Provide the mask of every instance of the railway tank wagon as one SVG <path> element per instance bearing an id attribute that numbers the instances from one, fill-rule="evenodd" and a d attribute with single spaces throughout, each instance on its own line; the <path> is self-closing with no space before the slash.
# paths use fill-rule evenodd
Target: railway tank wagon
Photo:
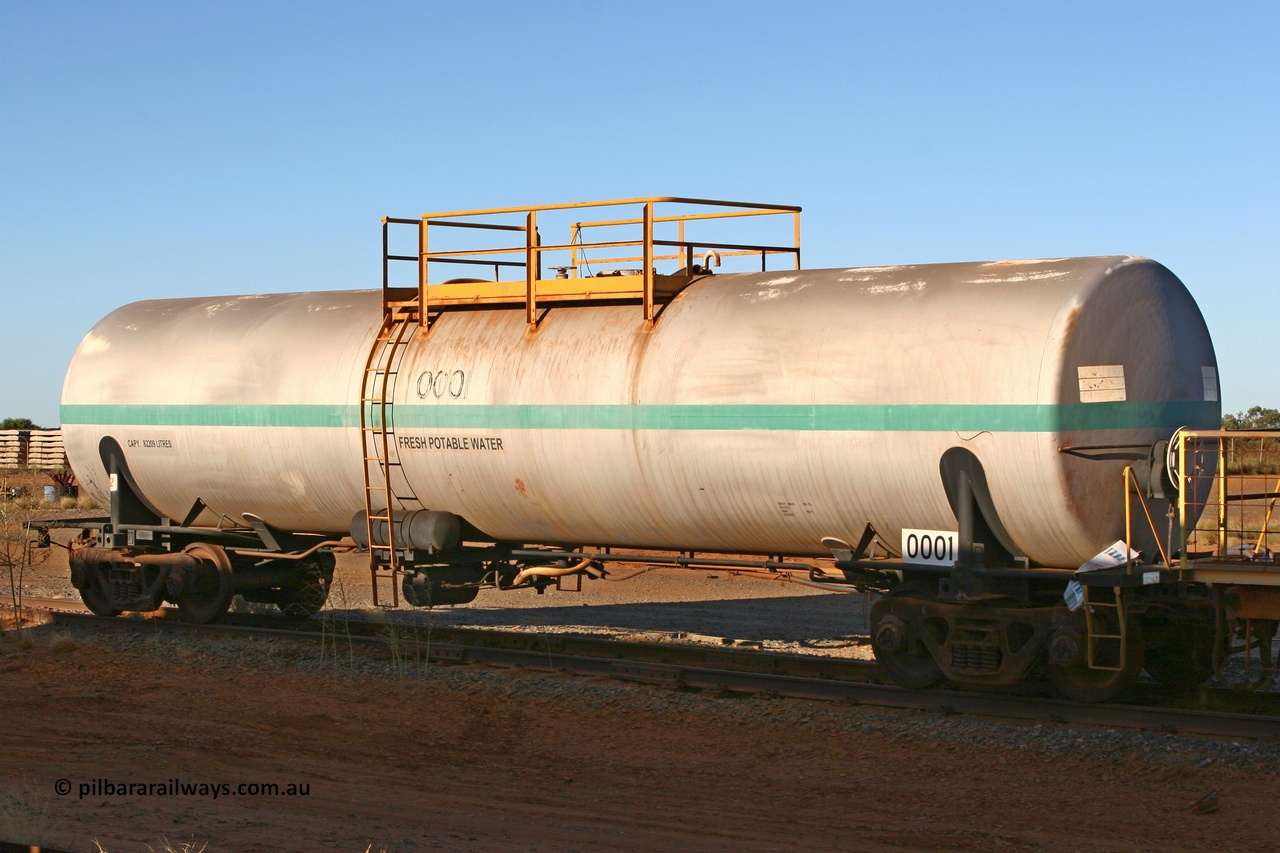
<path id="1" fill-rule="evenodd" d="M 716 273 L 717 254 L 788 254 L 790 247 L 687 240 L 683 218 L 677 240 L 661 241 L 651 199 L 640 218 L 574 224 L 576 240 L 545 246 L 529 209 L 510 231 L 522 231 L 517 247 L 448 254 L 427 247 L 430 226 L 472 222 L 452 213 L 410 220 L 421 231 L 417 286 L 343 291 L 148 301 L 122 307 L 89 331 L 68 367 L 61 417 L 68 456 L 84 490 L 112 507 L 112 517 L 73 560 L 75 581 L 91 608 L 107 612 L 177 601 L 194 618 L 214 618 L 234 591 L 307 613 L 322 604 L 333 563 L 327 548 L 348 531 L 370 550 L 376 571 L 398 578 L 411 603 L 466 602 L 481 583 L 535 585 L 558 573 L 595 572 L 611 547 L 768 556 L 762 564 L 835 553 L 846 581 L 890 593 L 876 607 L 876 652 L 897 680 L 920 687 L 942 680 L 1009 685 L 1055 654 L 1066 692 L 1090 699 L 1110 694 L 1132 675 L 1082 669 L 1077 618 L 1061 604 L 1064 575 L 1125 534 L 1121 472 L 1134 465 L 1146 479 L 1152 514 L 1162 519 L 1169 504 L 1158 446 L 1180 427 L 1216 428 L 1220 418 L 1214 350 L 1200 313 L 1182 283 L 1159 263 L 1131 256 L 817 270 L 799 270 L 798 223 L 794 270 Z M 640 226 L 638 268 L 585 274 L 583 225 Z M 946 570 L 869 556 L 898 557 L 903 530 L 957 530 Z M 524 278 L 511 283 L 456 279 L 433 284 L 428 269 L 511 257 Z M 966 660 L 957 625 L 978 616 L 972 648 L 997 651 L 995 664 Z M 555 279 L 540 272 L 553 251 L 570 253 Z M 738 206 L 767 216 L 799 209 Z M 684 264 L 669 275 L 655 271 L 664 259 Z"/>

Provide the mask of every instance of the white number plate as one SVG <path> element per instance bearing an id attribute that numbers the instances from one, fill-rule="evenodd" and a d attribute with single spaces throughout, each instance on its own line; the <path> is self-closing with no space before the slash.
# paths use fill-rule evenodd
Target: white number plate
<path id="1" fill-rule="evenodd" d="M 901 553 L 904 563 L 950 566 L 954 564 L 958 558 L 958 533 L 953 531 L 903 529 Z"/>

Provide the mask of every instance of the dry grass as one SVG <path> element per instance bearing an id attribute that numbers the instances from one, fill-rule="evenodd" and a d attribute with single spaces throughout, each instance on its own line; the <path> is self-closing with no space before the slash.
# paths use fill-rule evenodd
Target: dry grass
<path id="1" fill-rule="evenodd" d="M 68 485 L 78 493 L 78 487 L 73 482 L 69 484 L 60 481 L 59 472 L 25 470 L 19 471 L 0 472 L 0 501 L 10 502 L 2 496 L 11 488 L 18 492 L 14 500 L 23 509 L 96 509 L 100 508 L 97 502 L 83 493 L 67 495 Z M 44 500 L 44 488 L 49 485 L 56 485 L 59 490 L 57 499 L 51 503 Z"/>
<path id="2" fill-rule="evenodd" d="M 48 647 L 51 652 L 56 653 L 63 653 L 72 651 L 78 648 L 78 644 L 68 633 L 62 632 L 56 632 L 49 637 L 48 642 Z"/>
<path id="3" fill-rule="evenodd" d="M 0 501 L 0 582 L 3 586 L 0 594 L 7 594 L 9 602 L 18 614 L 22 614 L 22 600 L 27 570 L 49 558 L 49 549 L 36 549 L 32 527 L 32 521 L 37 515 L 41 502 L 30 503 L 31 499 L 26 495 Z M 0 483 L 0 493 L 4 489 Z"/>
<path id="4" fill-rule="evenodd" d="M 192 841 L 174 843 L 163 837 L 161 847 L 157 848 L 146 845 L 146 849 L 152 853 L 204 853 L 209 843 Z M 109 851 L 105 848 L 96 839 L 92 842 L 95 846 L 95 850 L 91 853 L 109 853 Z"/>
<path id="5" fill-rule="evenodd" d="M 1273 438 L 1249 438 L 1246 433 L 1226 440 L 1223 453 L 1225 468 L 1228 474 L 1280 474 L 1280 442 Z"/>
<path id="6" fill-rule="evenodd" d="M 1228 549 L 1243 545 L 1254 546 L 1262 538 L 1264 545 L 1272 551 L 1280 550 L 1280 502 L 1265 496 L 1276 492 L 1280 485 L 1276 475 L 1256 474 L 1233 474 L 1226 477 L 1227 493 L 1233 497 L 1227 503 L 1224 531 L 1220 531 L 1218 524 L 1219 485 L 1215 476 L 1202 513 L 1191 531 L 1189 550 L 1193 551 L 1218 547 L 1220 538 Z M 1267 532 L 1265 537 L 1261 536 L 1264 526 Z M 1247 495 L 1253 496 L 1246 499 L 1241 498 Z"/>
<path id="7" fill-rule="evenodd" d="M 18 626 L 13 633 L 11 640 L 13 644 L 19 649 L 24 651 L 34 649 L 36 644 L 30 632 L 24 629 L 25 626 Z"/>
<path id="8" fill-rule="evenodd" d="M 30 511 L 43 509 L 48 506 L 44 500 L 42 495 L 24 494 L 16 497 L 9 502 L 14 509 Z"/>
<path id="9" fill-rule="evenodd" d="M 48 846 L 59 815 L 58 800 L 47 790 L 37 787 L 34 782 L 25 779 L 0 790 L 0 838 L 12 843 L 34 846 Z"/>
<path id="10" fill-rule="evenodd" d="M 200 843 L 198 847 L 196 841 L 180 842 L 175 845 L 165 838 L 161 847 L 157 849 L 147 845 L 147 849 L 153 853 L 202 853 L 208 846 L 208 842 Z"/>

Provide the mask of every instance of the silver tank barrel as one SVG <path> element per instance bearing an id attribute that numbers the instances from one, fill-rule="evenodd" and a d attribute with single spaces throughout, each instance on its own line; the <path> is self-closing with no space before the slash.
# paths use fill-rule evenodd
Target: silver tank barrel
<path id="1" fill-rule="evenodd" d="M 396 454 L 416 500 L 398 508 L 450 511 L 493 538 L 507 541 L 817 555 L 824 536 L 854 541 L 870 521 L 893 546 L 901 528 L 954 529 L 957 522 L 944 485 L 943 460 L 968 453 L 982 469 L 992 508 L 1013 550 L 1042 565 L 1075 567 L 1124 532 L 1120 471 L 1179 426 L 1216 427 L 1220 419 L 1216 362 L 1204 319 L 1183 284 L 1163 266 L 1141 257 L 1107 257 L 719 275 L 695 283 L 676 298 L 649 329 L 635 306 L 554 307 L 532 334 L 521 310 L 448 311 L 411 342 L 396 378 L 393 408 Z M 97 448 L 104 435 L 118 440 L 139 487 L 159 511 L 180 520 L 198 496 L 209 506 L 204 522 L 251 512 L 280 528 L 342 534 L 363 504 L 359 410 L 363 365 L 381 319 L 378 291 L 346 291 L 140 302 L 113 312 L 84 337 L 64 384 L 62 418 L 68 457 L 87 492 L 104 501 L 108 482 Z"/>

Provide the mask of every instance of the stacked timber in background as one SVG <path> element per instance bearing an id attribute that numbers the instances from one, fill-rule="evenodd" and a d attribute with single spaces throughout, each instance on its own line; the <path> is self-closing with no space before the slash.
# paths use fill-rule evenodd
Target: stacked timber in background
<path id="1" fill-rule="evenodd" d="M 48 430 L 0 430 L 0 471 L 15 471 L 27 469 L 46 471 L 64 468 L 68 465 L 60 429 Z"/>

